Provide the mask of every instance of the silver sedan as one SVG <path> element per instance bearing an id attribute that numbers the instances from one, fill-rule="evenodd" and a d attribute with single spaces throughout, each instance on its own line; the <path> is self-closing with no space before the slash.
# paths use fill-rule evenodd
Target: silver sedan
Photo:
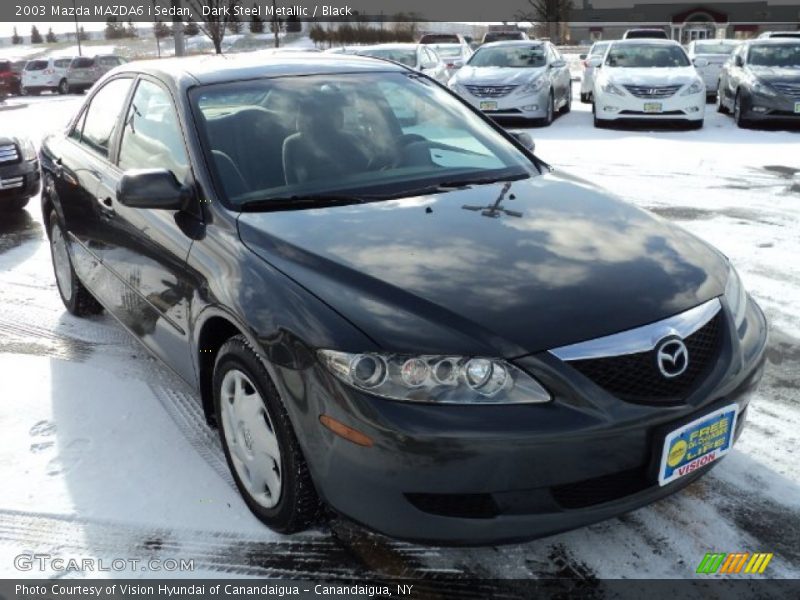
<path id="1" fill-rule="evenodd" d="M 557 111 L 568 112 L 571 108 L 571 78 L 567 63 L 552 43 L 540 41 L 505 41 L 482 45 L 465 66 L 460 69 L 449 82 L 449 87 L 470 103 L 492 117 L 512 117 L 541 120 L 546 125 L 551 124 Z"/>

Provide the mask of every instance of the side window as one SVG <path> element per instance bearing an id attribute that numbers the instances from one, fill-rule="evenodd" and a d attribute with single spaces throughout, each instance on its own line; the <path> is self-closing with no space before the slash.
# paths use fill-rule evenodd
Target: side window
<path id="1" fill-rule="evenodd" d="M 170 95 L 161 86 L 143 79 L 138 85 L 125 121 L 119 153 L 119 165 L 120 169 L 166 168 L 172 172 L 178 181 L 184 181 L 189 171 L 189 163 L 177 117 Z"/>
<path id="2" fill-rule="evenodd" d="M 83 129 L 80 138 L 81 143 L 107 159 L 109 153 L 110 144 L 115 132 L 119 115 L 123 109 L 124 103 L 132 82 L 130 78 L 113 79 L 100 89 L 93 97 L 83 119 Z"/>
<path id="3" fill-rule="evenodd" d="M 427 49 L 423 47 L 420 52 L 420 64 L 421 68 L 430 68 L 434 66 L 434 62 L 431 57 Z"/>
<path id="4" fill-rule="evenodd" d="M 69 137 L 79 142 L 80 142 L 86 118 L 86 115 L 88 111 L 84 111 L 79 118 L 73 128 L 69 133 Z"/>

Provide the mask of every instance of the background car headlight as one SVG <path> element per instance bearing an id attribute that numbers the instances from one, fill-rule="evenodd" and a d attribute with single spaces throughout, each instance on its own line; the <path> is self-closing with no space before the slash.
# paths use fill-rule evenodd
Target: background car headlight
<path id="1" fill-rule="evenodd" d="M 487 404 L 542 403 L 550 401 L 550 395 L 535 379 L 517 367 L 502 360 L 478 357 L 427 355 L 414 356 L 376 353 L 355 354 L 321 349 L 318 353 L 323 363 L 333 375 L 350 386 L 386 398 L 403 401 L 448 404 Z"/>
<path id="2" fill-rule="evenodd" d="M 759 81 L 754 81 L 752 88 L 755 94 L 759 94 L 763 96 L 767 96 L 772 97 L 777 96 L 777 92 L 768 85 Z"/>
<path id="3" fill-rule="evenodd" d="M 29 161 L 36 159 L 37 155 L 35 147 L 29 138 L 18 138 L 18 142 L 21 150 L 22 156 L 24 160 Z"/>
<path id="4" fill-rule="evenodd" d="M 603 92 L 619 96 L 625 96 L 625 92 L 619 87 L 613 83 L 609 81 L 602 84 L 601 88 Z"/>
<path id="5" fill-rule="evenodd" d="M 738 331 L 745 319 L 747 306 L 747 293 L 735 268 L 730 265 L 729 270 L 728 279 L 725 290 L 725 297 L 734 319 L 735 325 Z"/>
<path id="6" fill-rule="evenodd" d="M 546 78 L 543 76 L 539 76 L 539 77 L 529 82 L 521 87 L 520 90 L 521 93 L 530 93 L 539 91 L 545 87 L 546 83 Z"/>
<path id="7" fill-rule="evenodd" d="M 682 96 L 693 95 L 705 91 L 705 87 L 702 81 L 698 80 L 691 84 L 688 88 L 681 93 Z"/>

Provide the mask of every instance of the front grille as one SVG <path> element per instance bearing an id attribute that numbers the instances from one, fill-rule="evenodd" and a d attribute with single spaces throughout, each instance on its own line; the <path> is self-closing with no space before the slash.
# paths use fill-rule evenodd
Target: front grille
<path id="1" fill-rule="evenodd" d="M 415 507 L 424 512 L 437 515 L 460 518 L 479 518 L 486 519 L 496 517 L 499 513 L 498 507 L 491 494 L 484 493 L 474 494 L 442 494 L 420 493 L 406 493 L 406 497 Z"/>
<path id="2" fill-rule="evenodd" d="M 721 341 L 723 313 L 719 311 L 709 322 L 683 340 L 688 352 L 689 362 L 686 371 L 679 376 L 669 379 L 663 376 L 657 366 L 655 349 L 639 353 L 568 361 L 568 364 L 608 392 L 625 401 L 643 404 L 667 404 L 682 402 L 713 365 L 718 354 Z"/>
<path id="3" fill-rule="evenodd" d="M 19 188 L 24 187 L 25 181 L 24 176 L 17 176 L 13 177 L 4 179 L 0 179 L 0 190 L 7 190 Z"/>
<path id="4" fill-rule="evenodd" d="M 772 86 L 777 90 L 783 94 L 792 98 L 796 99 L 800 99 L 800 83 L 773 83 Z"/>
<path id="5" fill-rule="evenodd" d="M 627 110 L 623 110 L 617 114 L 624 115 L 651 116 L 686 116 L 684 112 L 679 110 L 669 111 L 654 112 L 650 112 Z"/>
<path id="6" fill-rule="evenodd" d="M 474 96 L 480 98 L 499 98 L 507 95 L 519 86 L 513 85 L 481 86 L 482 85 L 465 85 L 466 89 Z"/>
<path id="7" fill-rule="evenodd" d="M 634 97 L 649 99 L 660 99 L 672 97 L 682 86 L 681 85 L 665 86 L 646 86 L 624 85 L 624 86 Z"/>
<path id="8" fill-rule="evenodd" d="M 615 500 L 637 493 L 655 484 L 646 477 L 646 468 L 638 468 L 577 482 L 551 487 L 552 496 L 560 506 L 567 509 L 577 509 Z"/>
<path id="9" fill-rule="evenodd" d="M 5 145 L 0 145 L 0 163 L 18 162 L 20 158 L 17 148 L 14 144 L 7 144 Z"/>

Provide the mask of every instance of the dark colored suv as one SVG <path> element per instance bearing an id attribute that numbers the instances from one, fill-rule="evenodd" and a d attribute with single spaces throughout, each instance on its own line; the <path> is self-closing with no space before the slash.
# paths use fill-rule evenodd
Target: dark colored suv
<path id="1" fill-rule="evenodd" d="M 207 420 L 218 427 L 228 464 L 246 505 L 268 526 L 287 534 L 307 527 L 319 518 L 321 504 L 391 536 L 450 544 L 484 543 L 528 539 L 606 519 L 678 492 L 729 453 L 744 424 L 751 392 L 762 374 L 767 332 L 766 319 L 725 257 L 695 236 L 571 176 L 555 173 L 515 138 L 430 78 L 398 64 L 361 56 L 297 55 L 172 59 L 126 64 L 99 82 L 67 128 L 44 139 L 41 154 L 45 182 L 42 204 L 59 292 L 68 310 L 77 316 L 107 311 L 198 391 Z"/>

